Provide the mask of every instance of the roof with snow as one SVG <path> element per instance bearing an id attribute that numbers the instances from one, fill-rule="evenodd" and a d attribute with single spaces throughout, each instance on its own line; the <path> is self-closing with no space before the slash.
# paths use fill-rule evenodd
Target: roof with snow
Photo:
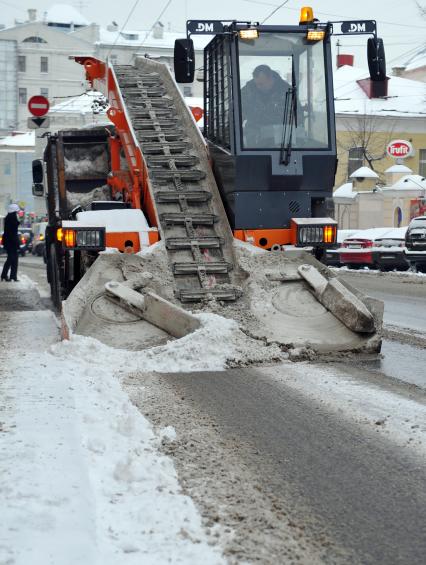
<path id="1" fill-rule="evenodd" d="M 95 91 L 87 91 L 80 95 L 65 100 L 57 104 L 50 108 L 49 113 L 54 114 L 62 113 L 89 114 L 94 113 L 101 114 L 105 114 L 108 106 L 102 93 Z"/>
<path id="2" fill-rule="evenodd" d="M 393 184 L 391 188 L 394 189 L 399 189 L 410 190 L 421 189 L 426 190 L 426 179 L 420 175 L 414 174 L 406 175 Z"/>
<path id="3" fill-rule="evenodd" d="M 345 183 L 334 191 L 333 196 L 335 198 L 348 198 L 355 199 L 357 195 L 357 192 L 353 191 L 353 184 L 351 183 Z"/>
<path id="4" fill-rule="evenodd" d="M 364 166 L 358 169 L 351 174 L 350 177 L 355 179 L 360 178 L 372 178 L 376 179 L 380 176 L 371 169 L 371 168 Z"/>
<path id="5" fill-rule="evenodd" d="M 426 66 L 426 45 L 424 45 L 420 51 L 410 57 L 402 66 L 404 66 L 406 70 L 412 70 L 420 68 Z"/>
<path id="6" fill-rule="evenodd" d="M 408 167 L 404 165 L 400 164 L 395 164 L 385 170 L 385 173 L 402 173 L 411 174 L 413 171 Z"/>
<path id="7" fill-rule="evenodd" d="M 66 4 L 55 4 L 48 9 L 44 17 L 44 21 L 51 24 L 72 24 L 80 26 L 86 26 L 91 23 L 79 12 L 73 6 Z"/>
<path id="8" fill-rule="evenodd" d="M 98 44 L 140 47 L 141 51 L 145 48 L 150 48 L 154 47 L 161 48 L 174 49 L 174 44 L 176 39 L 180 39 L 186 36 L 186 32 L 175 32 L 163 31 L 162 37 L 154 37 L 154 29 L 142 30 L 121 30 L 111 31 L 101 27 L 99 31 L 99 40 Z M 203 49 L 211 39 L 209 36 L 197 35 L 192 36 L 195 49 Z"/>
<path id="9" fill-rule="evenodd" d="M 0 146 L 3 148 L 17 147 L 26 148 L 24 147 L 33 148 L 35 145 L 35 132 L 31 131 L 26 133 L 11 135 L 4 138 L 0 140 Z"/>
<path id="10" fill-rule="evenodd" d="M 334 89 L 336 114 L 343 115 L 355 115 L 402 116 L 409 117 L 422 116 L 426 117 L 426 83 L 393 76 L 388 81 L 388 96 L 384 98 L 369 99 L 366 94 L 357 82 L 359 80 L 369 78 L 368 70 L 345 65 L 336 70 L 334 74 Z"/>

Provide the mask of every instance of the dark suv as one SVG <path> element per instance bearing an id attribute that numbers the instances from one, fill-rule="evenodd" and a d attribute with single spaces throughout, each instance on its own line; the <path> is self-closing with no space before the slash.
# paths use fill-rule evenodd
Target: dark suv
<path id="1" fill-rule="evenodd" d="M 413 268 L 420 272 L 426 272 L 426 216 L 422 216 L 412 219 L 407 229 L 405 240 L 405 244 L 406 248 L 405 253 L 407 260 Z"/>

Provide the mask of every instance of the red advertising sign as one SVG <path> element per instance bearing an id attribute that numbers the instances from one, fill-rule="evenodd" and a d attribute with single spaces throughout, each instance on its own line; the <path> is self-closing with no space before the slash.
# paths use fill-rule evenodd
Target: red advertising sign
<path id="1" fill-rule="evenodd" d="M 39 117 L 43 116 L 48 113 L 49 107 L 49 101 L 45 96 L 37 95 L 30 98 L 28 102 L 28 109 L 30 113 L 34 116 Z"/>
<path id="2" fill-rule="evenodd" d="M 404 140 L 393 140 L 388 144 L 387 148 L 387 152 L 390 157 L 397 158 L 405 158 L 410 156 L 413 152 L 413 148 L 412 144 L 408 141 Z"/>
<path id="3" fill-rule="evenodd" d="M 418 199 L 414 199 L 410 200 L 410 220 L 415 217 L 426 215 L 426 200 L 423 198 L 416 198 Z"/>

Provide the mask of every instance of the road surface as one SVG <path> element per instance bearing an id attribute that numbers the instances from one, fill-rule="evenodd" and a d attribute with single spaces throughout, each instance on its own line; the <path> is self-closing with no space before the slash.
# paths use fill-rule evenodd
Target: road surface
<path id="1" fill-rule="evenodd" d="M 384 343 L 384 359 L 347 361 L 329 364 L 307 363 L 288 363 L 259 368 L 244 368 L 218 372 L 175 374 L 155 374 L 137 373 L 123 375 L 122 384 L 140 410 L 159 429 L 169 426 L 176 428 L 176 440 L 163 439 L 162 450 L 173 457 L 183 491 L 193 497 L 201 511 L 204 525 L 213 542 L 220 538 L 229 563 L 254 563 L 423 564 L 426 551 L 426 432 L 425 351 L 420 347 L 424 321 L 420 312 L 426 301 L 426 285 L 393 280 L 392 276 L 357 275 L 357 286 L 385 299 L 385 322 L 392 330 Z M 21 260 L 21 271 L 36 280 L 43 300 L 48 300 L 42 261 L 31 257 Z M 21 302 L 29 305 L 32 299 L 22 297 Z"/>
<path id="2" fill-rule="evenodd" d="M 238 564 L 246 559 L 261 563 L 294 562 L 310 563 L 423 564 L 426 547 L 426 378 L 426 353 L 418 344 L 424 322 L 421 311 L 426 304 L 426 285 L 393 277 L 357 276 L 356 281 L 349 274 L 345 277 L 369 294 L 385 300 L 385 323 L 395 329 L 392 338 L 384 341 L 383 358 L 326 364 L 286 364 L 265 368 L 246 368 L 217 373 L 138 375 L 125 379 L 124 384 L 138 406 L 159 428 L 172 424 L 177 432 L 177 441 L 163 448 L 174 457 L 183 486 L 203 509 L 207 528 L 218 524 L 234 533 L 227 545 L 228 556 Z M 413 345 L 406 342 L 407 331 L 414 331 Z"/>

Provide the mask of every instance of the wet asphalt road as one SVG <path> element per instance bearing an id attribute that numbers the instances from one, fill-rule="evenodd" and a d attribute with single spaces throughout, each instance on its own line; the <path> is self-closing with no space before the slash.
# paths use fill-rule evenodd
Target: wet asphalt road
<path id="1" fill-rule="evenodd" d="M 353 285 L 373 297 L 384 301 L 385 305 L 384 319 L 385 323 L 409 328 L 426 334 L 426 276 L 421 277 L 418 283 L 414 282 L 417 278 L 408 276 L 404 277 L 399 277 L 383 274 L 363 274 L 358 272 L 350 273 L 346 271 L 341 276 Z"/>
<path id="2" fill-rule="evenodd" d="M 370 429 L 360 428 L 358 424 L 330 411 L 305 395 L 286 385 L 288 367 L 276 367 L 274 380 L 261 369 L 243 369 L 224 372 L 158 375 L 154 377 L 160 390 L 165 385 L 173 390 L 177 406 L 186 412 L 185 422 L 176 413 L 160 418 L 162 424 L 174 425 L 178 436 L 184 436 L 186 426 L 193 425 L 197 431 L 196 436 L 202 438 L 205 421 L 199 426 L 198 412 L 208 419 L 222 441 L 232 441 L 244 467 L 251 469 L 253 481 L 260 483 L 259 488 L 264 497 L 274 495 L 290 517 L 295 528 L 300 528 L 307 542 L 315 547 L 319 540 L 326 540 L 327 549 L 322 551 L 322 563 L 401 564 L 423 564 L 426 550 L 426 459 L 398 447 L 378 434 L 373 424 Z M 279 562 L 279 555 L 271 555 L 267 563 Z M 187 471 L 180 467 L 180 476 L 185 479 Z M 194 414 L 194 422 L 188 422 L 188 412 Z M 269 532 L 264 532 L 267 545 Z M 199 473 L 205 472 L 201 464 Z"/>
<path id="3" fill-rule="evenodd" d="M 426 453 L 411 451 L 397 442 L 394 437 L 376 433 L 386 419 L 375 421 L 367 414 L 347 416 L 344 406 L 333 411 L 310 395 L 308 381 L 305 389 L 301 378 L 299 391 L 287 385 L 286 380 L 291 374 L 291 366 L 278 366 L 270 369 L 240 369 L 217 373 L 203 373 L 155 375 L 149 385 L 151 406 L 147 414 L 157 426 L 174 425 L 178 436 L 185 437 L 188 426 L 193 428 L 193 435 L 201 444 L 207 420 L 222 442 L 232 443 L 244 470 L 250 469 L 253 483 L 260 482 L 259 490 L 265 500 L 273 493 L 274 505 L 285 509 L 294 527 L 303 531 L 303 541 L 323 563 L 403 565 L 424 564 L 426 552 Z M 321 370 L 327 383 L 327 374 L 343 381 L 350 378 L 367 399 L 370 385 L 385 393 L 392 392 L 396 407 L 407 398 L 417 411 L 415 417 L 407 410 L 405 421 L 414 429 L 426 429 L 426 352 L 424 348 L 385 339 L 383 346 L 383 357 L 372 360 L 354 360 L 312 366 L 313 371 Z M 422 333 L 425 327 L 426 286 L 370 275 L 353 279 L 349 273 L 348 278 L 358 288 L 385 301 L 385 323 Z M 175 456 L 179 474 L 195 490 L 200 488 L 188 472 L 187 465 L 197 467 L 203 483 L 203 463 L 194 456 Z M 260 557 L 251 549 L 257 563 L 281 563 L 279 554 Z M 164 406 L 164 389 L 173 391 L 168 406 Z M 266 529 L 262 534 L 266 546 L 270 535 L 281 535 Z M 386 404 L 384 399 L 386 417 L 394 416 Z M 301 557 L 302 563 L 311 563 L 311 557 Z M 226 455 L 218 458 L 226 468 Z M 162 396 L 156 412 L 156 395 Z M 208 436 L 212 452 L 217 448 Z M 227 472 L 238 472 L 231 464 Z M 362 425 L 370 418 L 371 427 Z M 244 511 L 238 505 L 235 511 Z"/>
<path id="4" fill-rule="evenodd" d="M 401 380 L 426 389 L 426 277 L 400 277 L 389 274 L 363 274 L 358 272 L 350 273 L 346 272 L 341 276 L 367 294 L 383 301 L 385 305 L 384 314 L 384 323 L 385 329 L 391 329 L 391 335 L 392 339 L 383 339 L 382 358 L 370 361 L 359 360 L 357 364 L 363 368 L 367 374 L 379 375 L 384 379 L 388 378 Z M 341 366 L 350 369 L 352 364 L 342 362 Z"/>

